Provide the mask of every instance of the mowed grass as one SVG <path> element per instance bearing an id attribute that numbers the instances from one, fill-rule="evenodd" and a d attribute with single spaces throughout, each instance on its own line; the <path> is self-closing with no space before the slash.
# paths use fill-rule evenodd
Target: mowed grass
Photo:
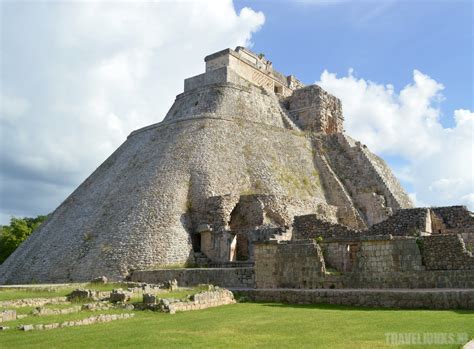
<path id="1" fill-rule="evenodd" d="M 0 289 L 0 301 L 4 301 L 17 299 L 24 298 L 47 298 L 60 297 L 65 296 L 71 292 L 76 288 L 73 287 L 63 287 L 56 289 L 46 289 L 48 288 L 40 289 L 29 289 L 25 288 L 19 289 L 12 288 L 4 289 Z"/>
<path id="2" fill-rule="evenodd" d="M 135 318 L 102 324 L 42 331 L 23 332 L 14 330 L 0 332 L 0 348 L 196 348 L 395 348 L 386 343 L 385 333 L 431 333 L 436 332 L 467 333 L 470 339 L 474 336 L 474 312 L 466 311 L 391 310 L 322 305 L 294 305 L 255 303 L 241 303 L 198 311 L 179 313 L 172 315 L 147 311 L 135 311 Z M 434 346 L 428 348 L 459 348 L 459 345 Z M 402 346 L 402 348 L 415 348 L 418 346 Z M 91 316 L 83 312 L 82 317 Z"/>
<path id="3" fill-rule="evenodd" d="M 49 298 L 66 296 L 74 290 L 78 288 L 92 289 L 98 291 L 110 291 L 121 288 L 125 290 L 128 289 L 126 285 L 118 283 L 110 283 L 106 284 L 74 284 L 62 287 L 43 287 L 39 286 L 36 288 L 0 288 L 0 301 L 5 301 L 23 298 Z M 166 290 L 164 290 L 158 294 L 162 294 L 163 298 L 182 298 L 188 295 L 207 290 L 207 286 L 198 286 L 193 288 L 185 288 L 170 292 Z"/>

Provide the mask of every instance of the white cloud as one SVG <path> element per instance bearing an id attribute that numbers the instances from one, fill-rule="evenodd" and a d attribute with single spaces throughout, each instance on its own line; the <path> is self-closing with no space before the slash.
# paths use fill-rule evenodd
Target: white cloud
<path id="1" fill-rule="evenodd" d="M 345 126 L 348 133 L 368 145 L 371 150 L 381 155 L 397 156 L 409 163 L 397 172 L 403 180 L 410 183 L 414 190 L 412 196 L 419 205 L 444 205 L 465 204 L 474 210 L 474 170 L 473 165 L 474 113 L 468 110 L 460 109 L 454 111 L 453 119 L 456 124 L 451 128 L 443 127 L 439 120 L 440 114 L 439 106 L 443 99 L 442 93 L 444 86 L 421 72 L 413 70 L 413 81 L 397 93 L 392 85 L 383 85 L 355 77 L 352 71 L 345 77 L 339 77 L 324 70 L 318 84 L 331 93 L 339 97 L 342 101 L 345 118 Z"/>
<path id="2" fill-rule="evenodd" d="M 177 94 L 182 92 L 184 78 L 204 72 L 204 56 L 227 47 L 239 45 L 251 45 L 251 35 L 264 24 L 264 14 L 245 7 L 237 14 L 231 0 L 198 1 L 118 2 L 104 1 L 39 3 L 27 2 L 2 2 L 2 24 L 1 79 L 2 91 L 9 91 L 8 96 L 2 93 L 0 160 L 2 171 L 0 179 L 0 215 L 31 215 L 49 212 L 118 146 L 133 129 L 161 121 Z M 53 192 L 44 192 L 45 183 L 56 183 L 60 187 L 50 188 Z M 39 196 L 33 208 L 27 201 Z"/>

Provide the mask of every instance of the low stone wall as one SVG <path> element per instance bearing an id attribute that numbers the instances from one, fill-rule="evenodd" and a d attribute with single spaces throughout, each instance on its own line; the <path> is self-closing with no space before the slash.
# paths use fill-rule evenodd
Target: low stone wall
<path id="1" fill-rule="evenodd" d="M 398 272 L 394 271 L 369 273 L 371 272 L 361 273 L 356 272 L 352 273 L 345 273 L 338 277 L 331 276 L 332 284 L 324 283 L 328 287 L 332 286 L 346 288 L 408 288 L 412 289 L 425 288 L 474 288 L 474 273 L 470 270 L 437 270 L 427 271 L 402 271 Z"/>
<path id="2" fill-rule="evenodd" d="M 131 275 L 131 281 L 139 282 L 154 283 L 156 284 L 175 279 L 178 281 L 178 285 L 183 286 L 192 286 L 200 284 L 210 284 L 225 287 L 254 287 L 254 268 L 184 268 L 182 269 L 161 269 L 146 271 L 134 271 Z"/>
<path id="3" fill-rule="evenodd" d="M 320 243 L 327 267 L 333 268 L 340 272 L 354 271 L 367 272 L 410 271 L 413 270 L 424 270 L 421 253 L 415 238 L 407 237 L 395 237 L 383 235 L 385 236 L 369 236 L 361 237 L 357 240 L 337 239 L 327 239 Z"/>
<path id="4" fill-rule="evenodd" d="M 43 324 L 29 325 L 22 325 L 19 329 L 24 331 L 43 330 L 48 330 L 58 328 L 71 327 L 78 326 L 91 325 L 97 323 L 104 323 L 119 320 L 132 318 L 136 315 L 133 313 L 124 313 L 122 314 L 101 314 L 96 316 L 92 316 L 81 320 L 72 321 L 68 321 L 60 323 Z"/>
<path id="5" fill-rule="evenodd" d="M 223 305 L 234 304 L 235 302 L 234 297 L 232 292 L 226 289 L 217 289 L 213 291 L 204 292 L 196 294 L 193 296 L 191 301 L 186 302 L 182 302 L 170 303 L 168 306 L 168 310 L 171 315 L 179 311 L 188 311 L 204 309 Z"/>
<path id="6" fill-rule="evenodd" d="M 32 314 L 36 316 L 41 316 L 58 315 L 62 315 L 74 313 L 79 312 L 82 310 L 82 306 L 76 306 L 72 307 L 63 309 L 51 309 L 42 307 L 38 307 L 32 311 Z"/>
<path id="7" fill-rule="evenodd" d="M 29 307 L 36 307 L 43 306 L 46 304 L 59 304 L 67 302 L 66 297 L 58 297 L 54 298 L 29 298 L 13 300 L 3 301 L 0 302 L 0 308 L 8 308 Z"/>
<path id="8" fill-rule="evenodd" d="M 257 288 L 289 288 L 300 289 L 333 288 L 468 288 L 474 288 L 474 272 L 468 268 L 473 258 L 467 251 L 462 261 L 465 268 L 446 267 L 446 263 L 454 263 L 461 254 L 459 251 L 452 253 L 455 257 L 449 257 L 451 253 L 446 251 L 456 249 L 443 244 L 441 238 L 426 237 L 419 241 L 438 241 L 440 245 L 430 246 L 427 251 L 434 250 L 433 255 L 425 267 L 422 263 L 422 255 L 427 254 L 426 249 L 422 248 L 425 253 L 421 254 L 416 238 L 404 237 L 368 236 L 355 241 L 348 240 L 326 241 L 321 243 L 322 249 L 312 240 L 302 240 L 285 243 L 269 242 L 256 245 L 255 279 Z M 447 239 L 462 244 L 462 240 L 454 235 L 447 235 Z M 440 270 L 432 268 L 434 263 L 441 264 L 444 269 Z M 337 270 L 325 269 L 329 266 Z M 437 253 L 441 256 L 436 259 Z M 448 257 L 444 258 L 445 253 Z"/>
<path id="9" fill-rule="evenodd" d="M 415 308 L 438 309 L 474 309 L 474 289 L 444 290 L 423 289 L 417 290 L 392 290 L 348 289 L 320 290 L 322 289 L 305 290 L 285 289 L 256 289 L 254 290 L 239 290 L 240 294 L 247 297 L 252 301 L 267 302 L 278 302 L 294 304 L 330 304 L 390 308 Z"/>

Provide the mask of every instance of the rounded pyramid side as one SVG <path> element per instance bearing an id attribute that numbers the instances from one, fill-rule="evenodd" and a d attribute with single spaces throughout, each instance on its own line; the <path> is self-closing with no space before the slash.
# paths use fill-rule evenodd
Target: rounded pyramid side
<path id="1" fill-rule="evenodd" d="M 254 92 L 248 91 L 240 98 L 245 104 L 237 111 L 227 107 L 225 115 L 221 112 L 168 121 L 135 133 L 57 208 L 47 221 L 0 266 L 0 283 L 83 281 L 102 275 L 115 279 L 122 279 L 130 270 L 185 263 L 191 258 L 192 250 L 190 235 L 191 224 L 189 212 L 192 207 L 197 208 L 209 197 L 216 195 L 258 193 L 279 195 L 308 199 L 307 213 L 326 203 L 318 172 L 314 166 L 311 142 L 303 133 L 249 119 L 254 109 L 251 103 L 262 103 L 253 99 Z M 226 103 L 227 99 L 217 92 L 221 101 L 213 110 Z M 216 87 L 224 94 L 226 88 Z M 281 115 L 276 114 L 274 119 L 281 120 Z M 274 114 L 270 107 L 267 113 Z"/>

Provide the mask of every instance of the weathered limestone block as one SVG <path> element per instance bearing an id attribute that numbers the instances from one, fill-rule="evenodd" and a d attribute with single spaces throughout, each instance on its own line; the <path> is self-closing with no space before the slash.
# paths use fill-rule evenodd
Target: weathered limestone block
<path id="1" fill-rule="evenodd" d="M 30 331 L 34 330 L 34 325 L 22 325 L 20 328 L 20 330 L 22 330 L 26 332 L 26 331 Z"/>
<path id="2" fill-rule="evenodd" d="M 0 312 L 0 322 L 3 322 L 16 320 L 17 316 L 17 314 L 15 310 L 4 310 Z"/>
<path id="3" fill-rule="evenodd" d="M 168 285 L 169 285 L 168 287 L 170 291 L 174 291 L 178 289 L 178 281 L 175 279 L 168 281 Z"/>

